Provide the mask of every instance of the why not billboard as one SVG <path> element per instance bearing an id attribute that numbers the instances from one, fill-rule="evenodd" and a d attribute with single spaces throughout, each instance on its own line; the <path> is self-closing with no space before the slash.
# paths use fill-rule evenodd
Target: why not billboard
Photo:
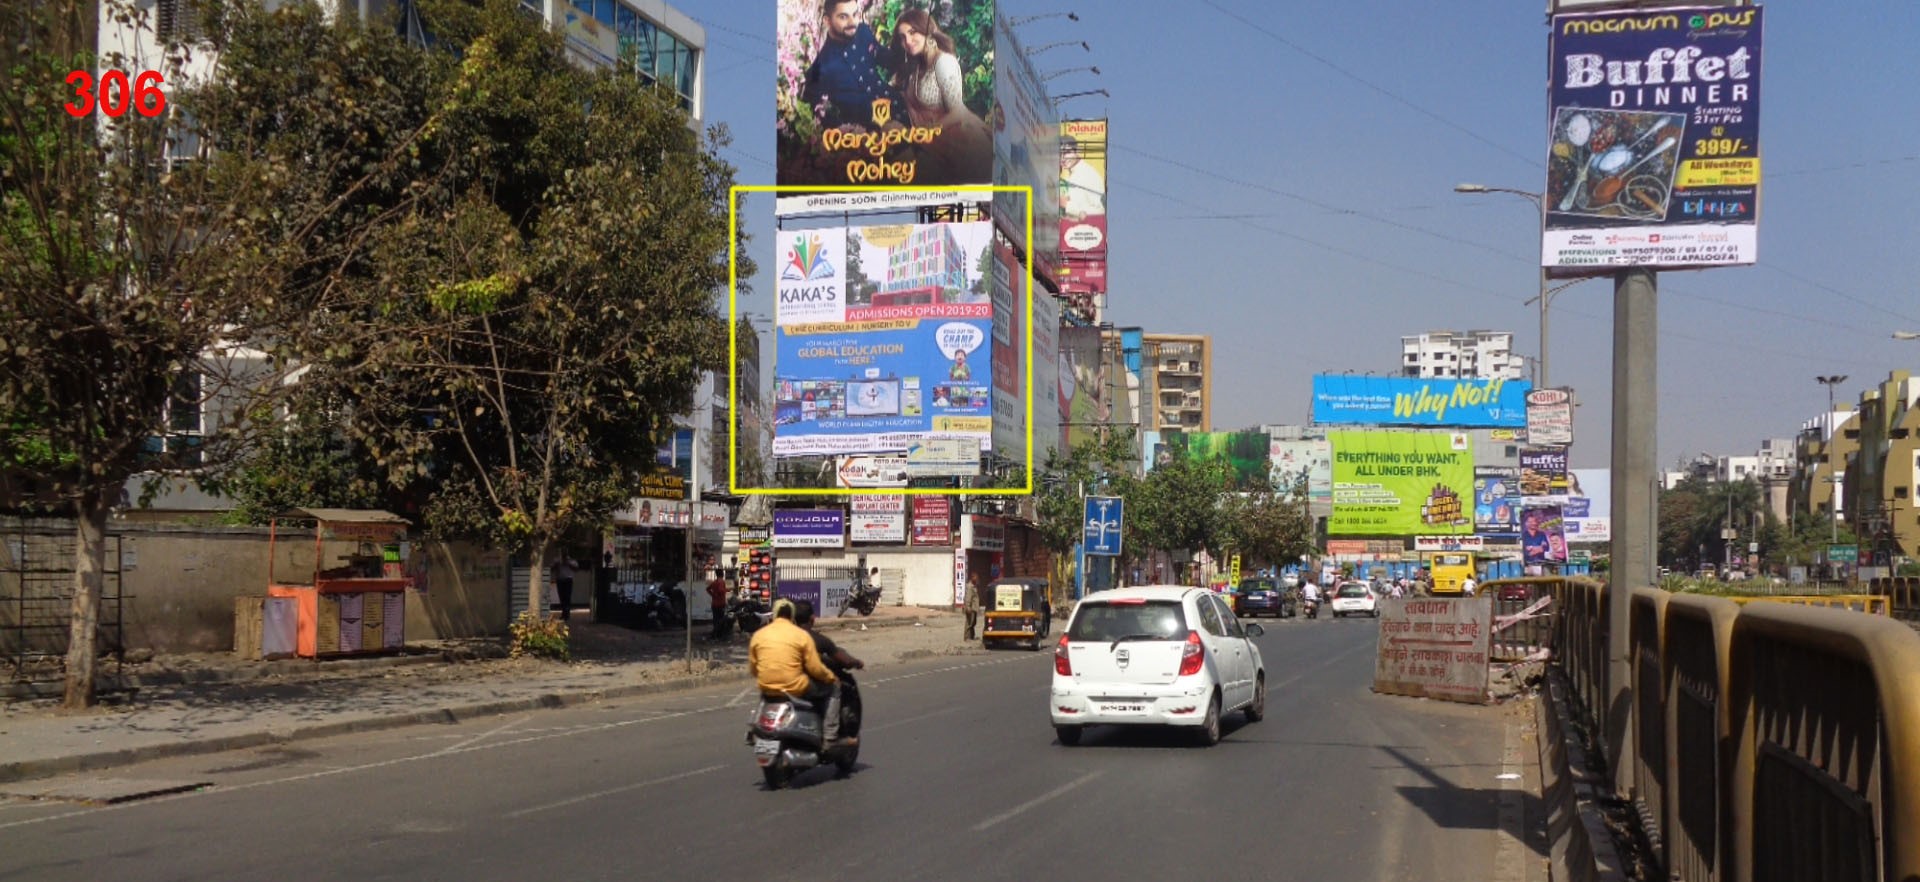
<path id="1" fill-rule="evenodd" d="M 1312 378 L 1313 418 L 1315 423 L 1446 427 L 1461 428 L 1524 428 L 1526 424 L 1526 397 L 1531 385 L 1523 381 L 1500 379 L 1415 378 L 1342 375 L 1316 375 Z"/>
<path id="2" fill-rule="evenodd" d="M 776 134 L 778 158 L 776 178 L 778 185 L 944 186 L 992 184 L 994 153 L 996 20 L 993 0 L 944 0 L 928 8 L 896 1 L 824 4 L 818 0 L 778 0 Z M 906 51 L 909 45 L 921 47 L 916 55 Z"/>
<path id="3" fill-rule="evenodd" d="M 1629 10 L 1553 16 L 1550 53 L 1549 148 L 1542 264 L 1560 276 L 1604 272 L 1620 266 L 1695 267 L 1754 264 L 1761 179 L 1759 123 L 1763 9 L 1755 6 Z"/>
<path id="4" fill-rule="evenodd" d="M 1429 431 L 1337 431 L 1327 433 L 1333 450 L 1332 479 L 1332 512 L 1327 533 L 1335 535 L 1390 535 L 1397 536 L 1473 534 L 1474 520 L 1470 504 L 1475 475 L 1471 439 L 1467 434 Z"/>
<path id="5" fill-rule="evenodd" d="M 783 232 L 790 256 L 802 246 L 839 241 L 844 265 L 837 269 L 841 302 L 830 310 L 796 297 L 792 308 L 783 287 L 777 318 L 774 378 L 774 456 L 790 456 L 904 451 L 913 441 L 929 438 L 974 439 L 985 449 L 991 446 L 994 370 L 991 344 L 994 307 L 979 262 L 992 240 L 989 222 L 871 226 L 837 231 Z M 805 262 L 795 255 L 789 264 Z"/>

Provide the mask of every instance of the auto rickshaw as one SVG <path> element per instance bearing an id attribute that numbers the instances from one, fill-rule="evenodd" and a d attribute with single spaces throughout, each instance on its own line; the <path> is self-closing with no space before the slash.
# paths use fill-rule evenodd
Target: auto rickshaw
<path id="1" fill-rule="evenodd" d="M 1007 578 L 994 581 L 987 589 L 982 634 L 983 646 L 990 649 L 999 641 L 1016 641 L 1025 643 L 1030 650 L 1038 650 L 1050 634 L 1051 610 L 1047 580 L 1043 578 Z"/>

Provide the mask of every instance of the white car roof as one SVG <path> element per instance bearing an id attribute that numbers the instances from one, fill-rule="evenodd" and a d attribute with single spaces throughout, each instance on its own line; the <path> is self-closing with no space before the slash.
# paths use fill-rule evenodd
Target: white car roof
<path id="1" fill-rule="evenodd" d="M 1144 586 L 1130 586 L 1093 592 L 1083 597 L 1083 602 L 1093 602 L 1123 600 L 1180 600 L 1189 593 L 1210 590 L 1193 586 L 1167 585 L 1148 585 Z"/>

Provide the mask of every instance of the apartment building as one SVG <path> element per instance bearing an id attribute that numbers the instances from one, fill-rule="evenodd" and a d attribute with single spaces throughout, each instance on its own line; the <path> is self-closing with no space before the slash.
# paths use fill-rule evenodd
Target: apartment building
<path id="1" fill-rule="evenodd" d="M 1512 352 L 1512 332 L 1483 330 L 1463 331 L 1431 331 L 1401 338 L 1400 374 L 1405 377 L 1438 378 L 1519 379 L 1524 375 L 1522 359 Z"/>
<path id="2" fill-rule="evenodd" d="M 1142 338 L 1145 374 L 1151 378 L 1151 400 L 1153 404 L 1152 430 L 1196 432 L 1211 431 L 1211 407 L 1212 349 L 1210 335 L 1161 334 L 1148 332 Z"/>

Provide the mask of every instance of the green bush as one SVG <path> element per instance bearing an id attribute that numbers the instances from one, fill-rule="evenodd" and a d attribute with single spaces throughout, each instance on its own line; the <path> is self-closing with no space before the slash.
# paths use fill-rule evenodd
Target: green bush
<path id="1" fill-rule="evenodd" d="M 517 658 L 528 656 L 566 661 L 570 659 L 569 644 L 569 630 L 566 624 L 560 620 L 547 618 L 532 610 L 522 612 L 510 626 L 511 642 L 510 657 Z"/>

